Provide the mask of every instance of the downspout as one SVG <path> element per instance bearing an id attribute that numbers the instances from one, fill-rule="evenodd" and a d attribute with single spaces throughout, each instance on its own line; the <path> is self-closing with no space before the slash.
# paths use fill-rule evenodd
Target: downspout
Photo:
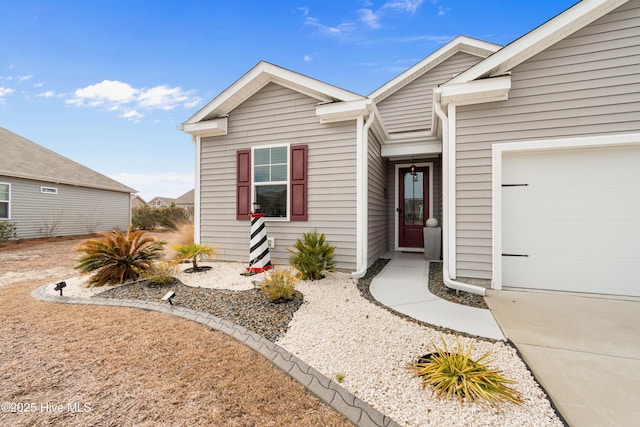
<path id="1" fill-rule="evenodd" d="M 455 219 L 455 202 L 456 186 L 455 177 L 450 178 L 448 173 L 455 173 L 455 135 L 450 141 L 449 126 L 449 118 L 443 110 L 440 101 L 440 94 L 436 89 L 434 92 L 434 108 L 436 113 L 442 122 L 442 127 L 443 141 L 442 139 L 443 151 L 442 167 L 443 193 L 443 282 L 449 288 L 484 296 L 487 290 L 483 287 L 456 281 L 450 278 L 449 271 L 449 260 L 450 258 L 449 249 L 456 249 L 450 245 L 455 245 L 455 238 L 453 242 L 449 242 L 449 231 L 452 230 L 455 234 L 455 223 L 451 224 L 449 218 L 449 210 Z M 448 206 L 451 201 L 452 205 Z M 454 200 L 450 199 L 454 196 Z"/>
<path id="2" fill-rule="evenodd" d="M 194 225 L 194 243 L 201 243 L 200 228 L 201 230 L 200 223 L 200 165 L 201 137 L 193 135 L 192 138 L 195 150 L 195 178 L 194 201 L 193 223 Z"/>
<path id="3" fill-rule="evenodd" d="M 359 114 L 357 124 L 357 154 L 356 152 L 357 166 L 356 171 L 358 179 L 356 201 L 357 206 L 356 255 L 356 271 L 351 273 L 353 278 L 361 278 L 366 274 L 368 261 L 368 201 L 368 131 L 374 120 L 375 115 L 374 111 L 370 111 L 367 121 L 362 125 L 363 116 Z"/>

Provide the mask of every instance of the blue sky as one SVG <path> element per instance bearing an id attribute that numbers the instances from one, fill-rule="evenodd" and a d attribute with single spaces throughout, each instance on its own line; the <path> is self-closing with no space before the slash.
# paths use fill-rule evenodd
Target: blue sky
<path id="1" fill-rule="evenodd" d="M 0 126 L 138 190 L 147 201 L 156 196 L 177 197 L 194 187 L 194 151 L 190 136 L 176 129 L 180 124 L 259 62 L 264 60 L 362 95 L 368 94 L 460 34 L 503 45 L 508 44 L 574 4 L 576 0 L 507 1 L 445 0 L 349 0 L 197 1 L 93 0 L 21 1 L 0 0 Z"/>

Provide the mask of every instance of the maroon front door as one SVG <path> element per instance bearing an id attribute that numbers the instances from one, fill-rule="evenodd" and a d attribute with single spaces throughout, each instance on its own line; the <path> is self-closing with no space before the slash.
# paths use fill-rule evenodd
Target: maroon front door
<path id="1" fill-rule="evenodd" d="M 401 168 L 399 171 L 399 202 L 398 206 L 399 224 L 399 246 L 405 248 L 424 248 L 423 233 L 423 228 L 427 219 L 429 218 L 429 176 L 427 167 L 415 167 L 414 171 L 409 168 Z"/>

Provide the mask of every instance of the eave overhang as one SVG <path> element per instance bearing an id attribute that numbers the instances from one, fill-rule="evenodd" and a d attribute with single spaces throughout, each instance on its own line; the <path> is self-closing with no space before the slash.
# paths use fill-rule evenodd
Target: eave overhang
<path id="1" fill-rule="evenodd" d="M 198 136 L 205 137 L 225 135 L 227 134 L 228 117 L 223 117 L 192 123 L 185 123 L 179 127 L 179 130 L 190 134 L 194 136 Z"/>
<path id="2" fill-rule="evenodd" d="M 321 104 L 316 107 L 316 114 L 320 121 L 320 123 L 324 124 L 351 120 L 355 120 L 359 115 L 368 116 L 372 102 L 371 100 L 367 99 L 354 100 L 356 101 L 338 102 Z"/>
<path id="3" fill-rule="evenodd" d="M 507 100 L 511 84 L 511 75 L 503 76 L 463 83 L 453 84 L 446 84 L 433 90 L 439 93 L 440 104 L 444 107 L 449 104 L 452 103 L 458 106 L 464 105 L 468 105 Z"/>

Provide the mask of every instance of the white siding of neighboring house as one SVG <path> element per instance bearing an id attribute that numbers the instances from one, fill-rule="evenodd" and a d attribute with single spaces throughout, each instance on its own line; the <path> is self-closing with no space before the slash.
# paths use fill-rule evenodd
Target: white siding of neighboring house
<path id="1" fill-rule="evenodd" d="M 59 184 L 2 176 L 0 182 L 11 183 L 11 217 L 8 221 L 16 223 L 18 238 L 23 239 L 43 237 L 89 234 L 98 231 L 111 231 L 115 228 L 126 230 L 130 223 L 130 194 L 128 193 Z M 57 194 L 40 193 L 43 186 L 57 189 Z"/>
<path id="2" fill-rule="evenodd" d="M 269 251 L 273 263 L 286 264 L 290 255 L 287 251 L 302 234 L 315 229 L 326 234 L 327 242 L 336 246 L 336 268 L 354 271 L 356 255 L 356 130 L 355 121 L 326 124 L 320 124 L 316 112 L 317 100 L 271 82 L 229 114 L 227 136 L 203 138 L 201 146 L 200 198 L 201 204 L 201 242 L 219 247 L 219 260 L 249 262 L 250 221 L 236 220 L 236 152 L 257 146 L 289 143 L 293 145 L 308 144 L 308 221 L 266 221 L 267 236 L 275 238 L 276 248 Z"/>
<path id="3" fill-rule="evenodd" d="M 512 70 L 512 86 L 508 101 L 461 107 L 457 111 L 457 242 L 457 276 L 490 279 L 492 275 L 491 252 L 491 144 L 528 140 L 638 132 L 640 129 L 640 1 L 636 0 L 628 3 L 525 62 Z"/>
<path id="4" fill-rule="evenodd" d="M 432 126 L 432 100 L 433 88 L 447 81 L 456 75 L 479 62 L 482 58 L 463 52 L 459 52 L 449 58 L 377 104 L 378 109 L 389 133 L 403 132 L 421 130 L 430 130 Z"/>
<path id="5" fill-rule="evenodd" d="M 387 216 L 387 208 L 389 203 L 388 194 L 387 175 L 388 161 L 380 156 L 380 143 L 376 137 L 370 131 L 369 136 L 368 161 L 368 259 L 368 265 L 370 265 L 389 249 L 387 238 L 389 226 L 390 227 Z"/>

